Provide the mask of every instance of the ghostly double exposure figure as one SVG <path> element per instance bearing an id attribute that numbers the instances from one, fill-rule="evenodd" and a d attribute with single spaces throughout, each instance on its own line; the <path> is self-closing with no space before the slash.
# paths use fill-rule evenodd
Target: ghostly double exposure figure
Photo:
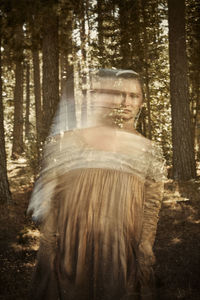
<path id="1" fill-rule="evenodd" d="M 162 156 L 155 145 L 137 132 L 134 125 L 143 104 L 143 97 L 142 88 L 138 74 L 130 70 L 112 70 L 104 69 L 96 72 L 92 79 L 92 86 L 87 98 L 84 99 L 87 118 L 72 129 L 67 123 L 66 116 L 66 109 L 62 101 L 58 110 L 45 151 L 43 166 L 40 177 L 37 181 L 30 201 L 29 210 L 33 212 L 34 218 L 42 222 L 40 247 L 31 290 L 31 299 L 99 300 L 138 299 L 156 299 L 153 288 L 154 280 L 152 267 L 155 261 L 152 248 L 155 240 L 159 211 L 161 206 L 163 190 L 164 168 Z M 77 108 L 76 115 L 81 117 Z"/>

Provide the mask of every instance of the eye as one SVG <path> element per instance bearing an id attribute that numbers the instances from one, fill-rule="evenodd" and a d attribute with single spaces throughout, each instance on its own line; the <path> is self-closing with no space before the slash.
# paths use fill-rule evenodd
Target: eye
<path id="1" fill-rule="evenodd" d="M 131 93 L 130 96 L 132 99 L 139 98 L 139 94 Z"/>
<path id="2" fill-rule="evenodd" d="M 126 93 L 124 92 L 120 92 L 120 96 L 124 99 L 126 97 Z"/>
<path id="3" fill-rule="evenodd" d="M 114 92 L 110 93 L 111 95 L 116 96 L 120 96 L 122 94 L 117 91 L 112 91 Z"/>

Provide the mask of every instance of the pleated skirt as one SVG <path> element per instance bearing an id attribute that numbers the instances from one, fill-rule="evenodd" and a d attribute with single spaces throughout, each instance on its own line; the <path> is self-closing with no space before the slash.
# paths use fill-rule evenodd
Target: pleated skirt
<path id="1" fill-rule="evenodd" d="M 58 183 L 51 201 L 51 206 L 43 224 L 41 240 L 36 269 L 32 284 L 31 299 L 98 300 L 112 300 L 139 299 L 139 288 L 137 254 L 141 234 L 143 219 L 144 193 L 144 181 L 137 176 L 129 173 L 108 169 L 75 169 L 58 178 Z"/>

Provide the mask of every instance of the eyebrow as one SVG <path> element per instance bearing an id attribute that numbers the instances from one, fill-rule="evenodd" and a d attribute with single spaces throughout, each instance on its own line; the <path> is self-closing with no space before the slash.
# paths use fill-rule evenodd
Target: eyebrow
<path id="1" fill-rule="evenodd" d="M 127 94 L 127 92 L 118 90 L 106 89 L 93 89 L 89 91 L 92 93 L 105 93 L 113 95 L 115 94 L 116 95 L 123 94 Z M 137 93 L 131 92 L 129 93 L 128 93 L 131 97 L 136 96 L 140 96 L 140 93 Z"/>
<path id="2" fill-rule="evenodd" d="M 129 93 L 125 92 L 121 92 L 121 94 L 127 94 L 131 96 L 132 97 L 137 97 L 141 96 L 141 93 L 137 93 L 131 92 Z"/>
<path id="3" fill-rule="evenodd" d="M 93 89 L 89 91 L 92 93 L 100 93 L 115 94 L 120 94 L 121 92 L 117 90 L 107 89 Z"/>

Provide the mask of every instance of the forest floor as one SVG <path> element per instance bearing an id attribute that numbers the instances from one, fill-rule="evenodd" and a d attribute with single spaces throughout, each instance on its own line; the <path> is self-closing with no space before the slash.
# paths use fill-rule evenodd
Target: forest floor
<path id="1" fill-rule="evenodd" d="M 200 299 L 200 178 L 199 180 L 179 183 L 169 180 L 165 186 L 165 194 L 159 221 L 156 241 L 154 249 L 156 257 L 155 273 L 157 280 L 157 291 L 161 300 L 173 300 L 177 299 L 191 300 Z M 26 214 L 29 199 L 33 185 L 31 175 L 27 172 L 26 161 L 20 160 L 8 165 L 8 170 L 13 198 L 13 205 L 0 205 L 0 212 L 0 299 L 6 300 L 20 300 L 27 299 L 28 291 L 36 259 L 39 242 L 39 230 Z"/>

